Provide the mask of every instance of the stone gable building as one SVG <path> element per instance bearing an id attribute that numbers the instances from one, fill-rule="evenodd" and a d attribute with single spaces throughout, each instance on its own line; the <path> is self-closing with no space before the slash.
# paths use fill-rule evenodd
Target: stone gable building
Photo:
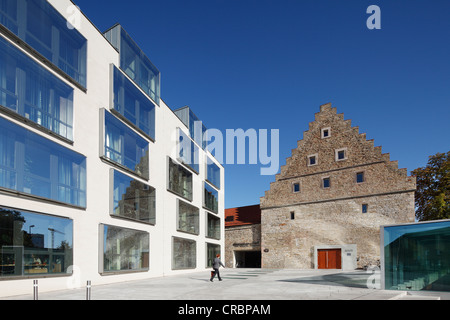
<path id="1" fill-rule="evenodd" d="M 380 256 L 380 226 L 414 221 L 414 194 L 416 187 L 415 178 L 407 175 L 407 169 L 399 169 L 397 161 L 391 161 L 389 154 L 383 154 L 380 146 L 374 147 L 374 140 L 366 140 L 366 133 L 359 133 L 358 127 L 351 127 L 351 120 L 344 120 L 343 114 L 338 114 L 330 103 L 320 106 L 320 112 L 315 114 L 315 120 L 309 124 L 309 129 L 292 153 L 264 196 L 260 199 L 261 215 L 261 241 L 262 267 L 266 268 L 337 269 L 349 270 L 379 263 Z"/>

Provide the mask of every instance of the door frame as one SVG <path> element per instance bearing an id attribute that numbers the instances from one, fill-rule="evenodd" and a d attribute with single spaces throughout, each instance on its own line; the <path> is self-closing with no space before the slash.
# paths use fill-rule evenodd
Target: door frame
<path id="1" fill-rule="evenodd" d="M 341 245 L 318 245 L 313 247 L 314 256 L 312 261 L 313 269 L 318 269 L 318 251 L 324 249 L 341 249 L 341 269 L 328 269 L 329 270 L 352 270 L 356 269 L 357 261 L 357 244 L 343 244 Z"/>

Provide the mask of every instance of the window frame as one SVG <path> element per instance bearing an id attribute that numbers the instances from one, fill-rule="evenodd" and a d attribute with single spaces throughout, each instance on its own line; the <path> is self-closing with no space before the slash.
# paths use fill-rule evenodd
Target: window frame
<path id="1" fill-rule="evenodd" d="M 327 190 L 331 188 L 331 177 L 329 176 L 325 177 L 322 177 L 321 180 L 322 184 L 321 182 L 321 188 L 325 190 Z M 326 188 L 325 184 L 325 180 L 328 180 L 328 185 Z"/>
<path id="2" fill-rule="evenodd" d="M 316 154 L 311 154 L 307 156 L 307 166 L 309 167 L 318 165 L 318 153 L 314 153 Z M 314 162 L 312 165 L 311 162 L 311 158 L 314 158 Z"/>
<path id="3" fill-rule="evenodd" d="M 344 161 L 348 159 L 348 156 L 347 147 L 345 147 L 343 148 L 335 149 L 335 160 L 336 162 L 340 161 Z M 340 159 L 339 156 L 340 152 L 344 152 L 344 158 Z"/>
<path id="4" fill-rule="evenodd" d="M 321 131 L 321 139 L 326 139 L 331 137 L 331 127 L 324 127 L 326 128 L 322 128 Z M 328 133 L 328 134 L 326 137 L 325 134 L 326 130 Z"/>

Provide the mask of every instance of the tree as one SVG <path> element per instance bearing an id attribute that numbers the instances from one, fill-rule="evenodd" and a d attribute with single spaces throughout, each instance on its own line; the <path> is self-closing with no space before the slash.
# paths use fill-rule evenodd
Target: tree
<path id="1" fill-rule="evenodd" d="M 450 151 L 446 153 L 438 153 L 429 157 L 428 165 L 416 169 L 412 171 L 412 175 L 416 177 L 417 183 L 417 188 L 415 193 L 416 217 L 419 221 L 447 219 L 450 219 Z"/>

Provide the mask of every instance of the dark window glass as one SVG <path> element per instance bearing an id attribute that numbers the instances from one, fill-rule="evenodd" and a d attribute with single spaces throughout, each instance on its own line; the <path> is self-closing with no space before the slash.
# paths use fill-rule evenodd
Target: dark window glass
<path id="1" fill-rule="evenodd" d="M 45 0 L 0 0 L 0 22 L 12 32 L 77 82 L 84 87 L 86 87 L 86 56 L 87 40 L 73 27 L 69 28 L 67 20 Z"/>
<path id="2" fill-rule="evenodd" d="M 73 89 L 60 80 L 31 59 L 14 46 L 4 39 L 0 37 L 0 105 L 41 126 L 69 140 L 73 140 Z"/>
<path id="3" fill-rule="evenodd" d="M 155 105 L 118 69 L 113 65 L 113 104 L 114 110 L 118 112 L 118 113 L 135 127 L 140 130 L 146 135 L 152 139 L 155 139 Z"/>
<path id="4" fill-rule="evenodd" d="M 68 273 L 68 267 L 73 264 L 73 222 L 69 219 L 28 212 L 17 209 L 9 209 L 0 207 L 0 228 L 1 232 L 0 243 L 0 278 L 23 276 L 45 276 Z"/>
<path id="5" fill-rule="evenodd" d="M 86 158 L 74 152 L 0 117 L 0 186 L 8 189 L 81 207 L 86 207 Z"/>
<path id="6" fill-rule="evenodd" d="M 330 178 L 324 178 L 323 181 L 323 188 L 329 188 L 330 186 Z"/>
<path id="7" fill-rule="evenodd" d="M 215 215 L 208 213 L 207 214 L 207 237 L 213 238 L 218 240 L 221 238 L 220 231 L 220 218 L 215 216 Z M 233 219 L 229 220 L 227 216 L 227 221 L 233 221 Z M 235 218 L 232 215 L 231 218 Z"/>
<path id="8" fill-rule="evenodd" d="M 364 182 L 364 173 L 362 172 L 358 173 L 357 172 L 356 177 L 357 183 L 361 183 Z"/>
<path id="9" fill-rule="evenodd" d="M 194 234 L 199 235 L 199 209 L 183 201 L 177 199 L 178 205 L 177 228 L 177 230 Z"/>
<path id="10" fill-rule="evenodd" d="M 316 164 L 316 157 L 315 156 L 311 156 L 310 158 L 309 156 L 309 164 L 312 165 Z"/>
<path id="11" fill-rule="evenodd" d="M 368 211 L 368 204 L 362 204 L 362 213 L 367 213 Z"/>
<path id="12" fill-rule="evenodd" d="M 146 179 L 149 179 L 149 142 L 140 136 L 109 112 L 103 110 L 104 114 L 105 127 L 104 156 L 110 160 L 130 170 Z"/>
<path id="13" fill-rule="evenodd" d="M 209 182 L 219 189 L 220 189 L 221 185 L 220 175 L 221 171 L 219 166 L 214 163 L 208 156 L 207 158 L 207 178 L 208 182 Z"/>
<path id="14" fill-rule="evenodd" d="M 186 169 L 182 166 L 176 163 L 171 159 L 169 157 L 169 184 L 168 189 L 173 192 L 189 200 L 192 200 L 192 173 Z"/>
<path id="15" fill-rule="evenodd" d="M 338 159 L 340 160 L 345 159 L 345 151 L 343 150 L 339 151 L 338 152 Z"/>
<path id="16" fill-rule="evenodd" d="M 172 269 L 176 270 L 177 269 L 196 269 L 196 242 L 193 240 L 186 239 L 174 237 L 172 239 Z"/>
<path id="17" fill-rule="evenodd" d="M 103 239 L 101 240 L 103 244 L 103 272 L 137 271 L 145 271 L 149 269 L 149 235 L 147 232 L 107 225 L 103 225 Z"/>
<path id="18" fill-rule="evenodd" d="M 300 184 L 298 183 L 294 183 L 293 186 L 293 191 L 295 192 L 299 192 L 300 190 Z"/>
<path id="19" fill-rule="evenodd" d="M 179 139 L 178 146 L 178 153 L 180 161 L 188 166 L 193 170 L 198 173 L 199 171 L 199 149 L 196 145 L 182 130 L 178 128 Z"/>
<path id="20" fill-rule="evenodd" d="M 155 224 L 156 213 L 155 200 L 155 189 L 150 186 L 132 178 L 115 170 L 111 169 L 113 172 L 113 210 L 112 214 L 117 216 L 144 222 Z"/>
<path id="21" fill-rule="evenodd" d="M 215 213 L 218 213 L 218 191 L 211 186 L 207 183 L 205 181 L 204 186 L 204 207 L 210 210 Z"/>
<path id="22" fill-rule="evenodd" d="M 206 267 L 212 267 L 213 262 L 216 257 L 217 254 L 221 254 L 221 246 L 216 244 L 207 243 L 207 262 Z"/>

